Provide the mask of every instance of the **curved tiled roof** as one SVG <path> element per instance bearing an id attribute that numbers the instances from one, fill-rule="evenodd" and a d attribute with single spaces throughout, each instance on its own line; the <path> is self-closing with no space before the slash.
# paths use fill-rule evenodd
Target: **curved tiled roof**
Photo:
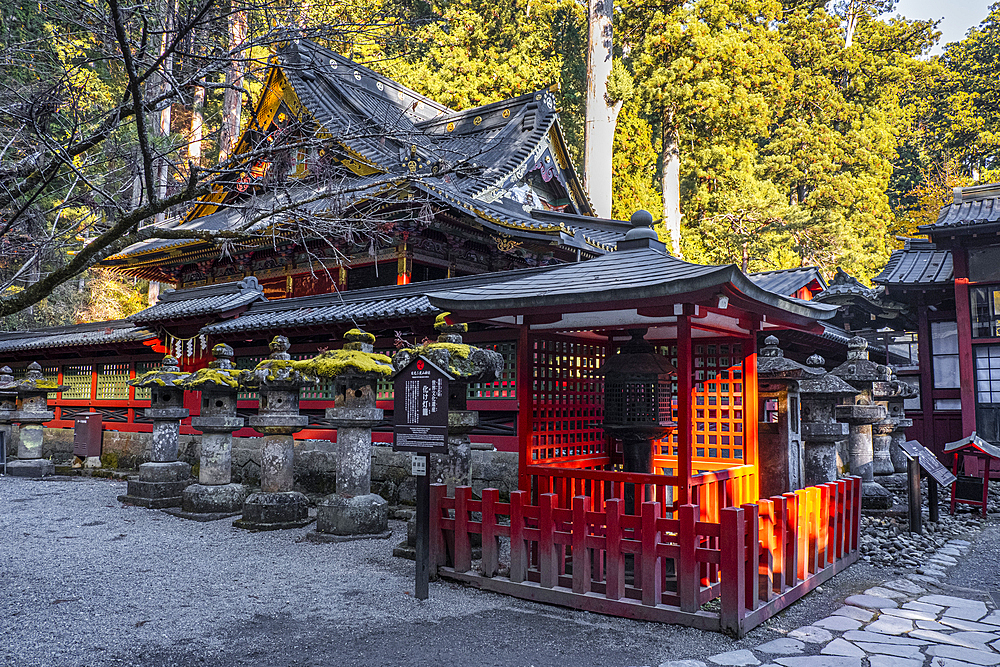
<path id="1" fill-rule="evenodd" d="M 907 239 L 904 248 L 893 251 L 883 271 L 872 279 L 873 283 L 889 286 L 946 286 L 954 283 L 952 256 L 950 250 L 940 249 L 933 243 L 917 239 Z"/>
<path id="2" fill-rule="evenodd" d="M 54 327 L 32 331 L 0 332 L 0 353 L 12 351 L 80 347 L 144 341 L 156 338 L 153 333 L 124 320 Z"/>
<path id="3" fill-rule="evenodd" d="M 919 230 L 930 234 L 960 231 L 966 228 L 979 227 L 986 225 L 1000 225 L 1000 183 L 988 184 L 954 189 L 953 202 L 941 208 L 938 218 L 933 224 L 919 226 Z"/>
<path id="4" fill-rule="evenodd" d="M 167 292 L 161 295 L 158 303 L 128 318 L 134 323 L 146 323 L 225 313 L 247 306 L 256 301 L 266 300 L 262 288 L 255 277 L 248 277 L 238 281 Z"/>
<path id="5" fill-rule="evenodd" d="M 802 288 L 816 281 L 825 289 L 826 284 L 817 267 L 801 267 L 797 268 L 752 273 L 747 276 L 759 286 L 769 291 L 786 296 L 792 296 Z"/>

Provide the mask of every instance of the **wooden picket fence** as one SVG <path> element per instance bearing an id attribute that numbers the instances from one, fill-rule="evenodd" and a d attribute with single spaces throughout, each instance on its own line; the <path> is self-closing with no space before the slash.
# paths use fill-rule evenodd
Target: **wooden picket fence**
<path id="1" fill-rule="evenodd" d="M 510 503 L 501 503 L 497 489 L 484 489 L 481 500 L 472 499 L 471 487 L 456 487 L 454 498 L 446 496 L 446 485 L 431 485 L 430 559 L 432 573 L 484 589 L 531 600 L 622 617 L 686 625 L 741 636 L 857 560 L 861 498 L 861 479 L 852 477 L 717 511 L 718 521 L 704 520 L 704 509 L 686 504 L 666 517 L 659 501 L 642 502 L 638 515 L 626 514 L 622 498 L 605 499 L 601 511 L 593 511 L 590 495 L 574 496 L 571 508 L 559 507 L 556 493 L 541 493 L 535 506 L 526 491 L 511 492 Z M 482 557 L 473 569 L 473 535 L 481 536 Z M 509 543 L 509 558 L 500 561 Z"/>

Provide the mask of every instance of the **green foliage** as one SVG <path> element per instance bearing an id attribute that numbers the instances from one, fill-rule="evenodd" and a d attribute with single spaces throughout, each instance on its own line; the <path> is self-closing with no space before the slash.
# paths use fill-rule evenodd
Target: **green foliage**
<path id="1" fill-rule="evenodd" d="M 653 215 L 654 220 L 662 217 L 662 199 L 657 189 L 657 150 L 653 142 L 653 133 L 649 122 L 641 114 L 641 101 L 634 96 L 622 106 L 618 118 L 614 140 L 612 218 L 626 220 L 637 210 L 646 209 Z"/>

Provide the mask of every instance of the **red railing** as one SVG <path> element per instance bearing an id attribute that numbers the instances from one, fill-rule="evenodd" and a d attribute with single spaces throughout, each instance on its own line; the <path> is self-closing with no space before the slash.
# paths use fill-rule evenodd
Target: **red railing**
<path id="1" fill-rule="evenodd" d="M 737 507 L 720 508 L 718 521 L 704 520 L 705 508 L 689 504 L 677 507 L 674 519 L 666 516 L 660 501 L 643 501 L 637 514 L 626 513 L 624 499 L 588 494 L 573 496 L 570 507 L 561 507 L 556 493 L 540 493 L 534 505 L 527 491 L 513 491 L 509 503 L 501 503 L 497 489 L 484 489 L 481 500 L 473 500 L 470 487 L 458 487 L 454 497 L 446 497 L 446 485 L 431 486 L 430 567 L 441 576 L 522 598 L 623 617 L 687 625 L 741 636 L 857 559 L 861 494 L 860 478 L 852 477 Z M 481 535 L 482 553 L 477 569 L 473 571 L 472 535 Z M 501 539 L 510 543 L 509 562 L 501 563 Z M 708 610 L 702 606 L 717 598 L 720 605 Z"/>
<path id="2" fill-rule="evenodd" d="M 610 471 L 601 469 L 609 460 L 604 455 L 547 466 L 532 465 L 525 468 L 534 494 L 554 493 L 557 497 L 557 507 L 571 508 L 571 499 L 581 495 L 589 497 L 594 511 L 602 511 L 606 500 L 614 498 L 636 498 L 660 503 L 664 514 L 676 511 L 679 505 L 678 496 L 674 489 L 679 483 L 679 477 L 669 475 Z M 718 510 L 757 500 L 756 468 L 750 464 L 700 473 L 691 477 L 692 501 L 702 507 L 703 519 L 718 521 Z"/>

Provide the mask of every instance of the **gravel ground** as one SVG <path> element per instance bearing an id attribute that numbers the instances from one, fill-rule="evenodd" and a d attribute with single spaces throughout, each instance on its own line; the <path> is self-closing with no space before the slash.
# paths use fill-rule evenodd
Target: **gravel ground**
<path id="1" fill-rule="evenodd" d="M 125 483 L 84 477 L 45 481 L 0 477 L 0 617 L 6 621 L 0 644 L 0 664 L 22 667 L 169 665 L 470 665 L 657 665 L 668 660 L 704 656 L 757 645 L 833 613 L 847 597 L 895 576 L 894 570 L 858 563 L 738 642 L 716 633 L 596 615 L 526 602 L 441 581 L 431 583 L 429 601 L 412 598 L 413 563 L 392 557 L 392 546 L 404 538 L 405 524 L 392 521 L 393 539 L 317 545 L 303 540 L 306 529 L 254 534 L 233 528 L 230 521 L 196 523 L 144 508 L 122 506 L 115 497 L 125 492 Z"/>

